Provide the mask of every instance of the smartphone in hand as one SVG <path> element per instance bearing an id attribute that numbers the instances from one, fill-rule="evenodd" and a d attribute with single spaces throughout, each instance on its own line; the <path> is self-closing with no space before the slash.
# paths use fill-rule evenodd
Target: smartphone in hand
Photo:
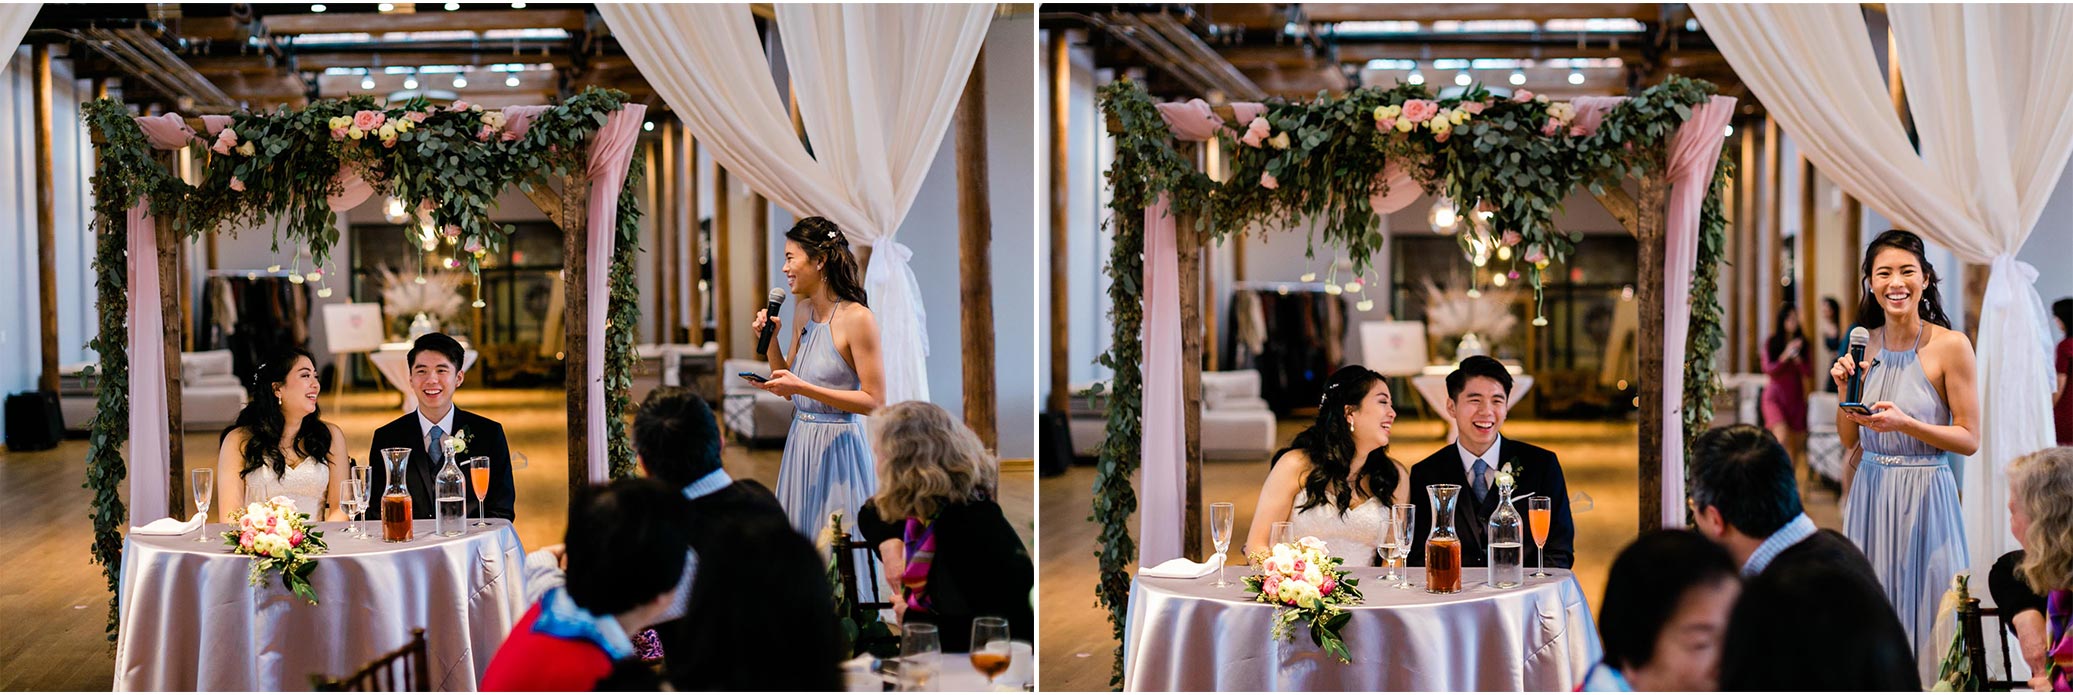
<path id="1" fill-rule="evenodd" d="M 759 384 L 766 383 L 769 379 L 753 372 L 744 371 L 738 373 L 737 376 L 752 382 Z"/>

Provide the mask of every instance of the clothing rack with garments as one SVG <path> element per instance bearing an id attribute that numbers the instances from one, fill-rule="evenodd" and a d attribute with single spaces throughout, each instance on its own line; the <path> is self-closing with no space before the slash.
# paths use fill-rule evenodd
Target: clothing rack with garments
<path id="1" fill-rule="evenodd" d="M 1287 415 L 1299 408 L 1315 407 L 1327 379 L 1343 363 L 1348 311 L 1343 295 L 1327 293 L 1322 283 L 1280 282 L 1235 282 L 1227 324 L 1233 328 L 1226 335 L 1222 353 L 1233 356 L 1229 366 L 1235 369 L 1253 368 L 1261 374 L 1261 395 L 1278 415 Z"/>
<path id="2" fill-rule="evenodd" d="M 229 349 L 233 354 L 233 372 L 241 377 L 249 376 L 267 357 L 291 348 L 306 349 L 309 340 L 310 292 L 307 284 L 290 282 L 289 273 L 252 270 L 215 270 L 209 272 L 204 291 L 195 344 L 197 350 Z"/>

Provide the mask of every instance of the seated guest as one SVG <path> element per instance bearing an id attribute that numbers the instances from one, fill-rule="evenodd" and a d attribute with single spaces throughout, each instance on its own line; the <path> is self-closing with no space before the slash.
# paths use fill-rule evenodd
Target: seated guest
<path id="1" fill-rule="evenodd" d="M 1598 624 L 1605 659 L 1590 670 L 1580 692 L 1675 691 L 1716 691 L 1721 641 L 1741 583 L 1735 567 L 1725 550 L 1694 531 L 1660 530 L 1644 534 L 1620 553 L 1611 565 Z"/>
<path id="2" fill-rule="evenodd" d="M 651 521 L 682 515 L 686 502 L 673 490 L 651 480 L 625 479 L 579 493 L 572 502 L 565 542 L 567 586 L 551 589 L 528 611 L 494 655 L 482 680 L 483 691 L 590 691 L 608 679 L 615 686 L 656 687 L 660 681 L 649 671 L 649 683 L 628 683 L 641 669 L 618 666 L 637 657 L 629 634 L 653 623 L 670 603 L 682 573 L 688 539 L 678 526 Z"/>
<path id="3" fill-rule="evenodd" d="M 2032 676 L 2032 690 L 2073 691 L 2073 682 L 2069 682 L 2069 667 L 2073 667 L 2073 636 L 2068 635 L 2068 624 L 2073 621 L 2073 505 L 2067 501 L 2073 499 L 2073 448 L 2055 447 L 2017 458 L 2009 468 L 2011 523 L 2025 550 L 2016 572 L 2031 591 L 2046 596 L 2044 615 L 2049 626 L 2040 650 L 2044 668 Z M 2019 631 L 2027 661 L 2032 651 L 2027 638 Z"/>
<path id="4" fill-rule="evenodd" d="M 2000 615 L 2004 616 L 2015 633 L 2021 656 L 2031 671 L 2031 691 L 2046 691 L 2050 689 L 2046 678 L 2048 657 L 2046 653 L 2048 626 L 2044 614 L 2047 609 L 2047 599 L 2029 588 L 2018 575 L 2018 569 L 2025 560 L 2026 551 L 2019 549 L 2002 555 L 1990 570 L 1988 581 L 1989 592 Z M 2024 537 L 2027 520 L 2022 512 L 2012 510 L 2012 531 L 2019 542 Z"/>
<path id="5" fill-rule="evenodd" d="M 1836 531 L 1818 530 L 1802 509 L 1791 458 L 1779 441 L 1758 427 L 1744 424 L 1712 429 L 1694 441 L 1688 466 L 1689 503 L 1697 531 L 1728 550 L 1746 581 L 1730 622 L 1721 661 L 1719 687 L 1724 690 L 1920 690 L 1920 681 L 1906 634 L 1862 552 Z"/>
<path id="6" fill-rule="evenodd" d="M 668 680 L 676 690 L 779 690 L 828 691 L 841 689 L 842 637 L 824 562 L 810 540 L 795 531 L 775 496 L 759 482 L 734 480 L 722 467 L 720 430 L 708 403 L 687 388 L 663 388 L 648 395 L 634 421 L 634 446 L 643 471 L 689 498 L 688 512 L 656 522 L 677 524 L 687 532 L 692 552 L 680 618 L 657 626 Z"/>
<path id="7" fill-rule="evenodd" d="M 1459 439 L 1411 467 L 1409 496 L 1415 510 L 1416 538 L 1424 539 L 1431 533 L 1433 512 L 1427 486 L 1450 483 L 1462 487 L 1456 506 L 1456 532 L 1459 536 L 1463 566 L 1487 567 L 1485 528 L 1498 503 L 1496 475 L 1509 469 L 1516 483 L 1512 495 L 1533 495 L 1550 497 L 1551 511 L 1545 551 L 1545 568 L 1570 568 L 1573 563 L 1574 528 L 1566 484 L 1556 453 L 1521 441 L 1504 439 L 1500 433 L 1508 411 L 1513 378 L 1503 363 L 1483 355 L 1466 358 L 1447 378 L 1447 408 L 1458 429 Z M 1530 542 L 1523 548 L 1524 567 L 1538 567 L 1541 550 Z M 1409 557 L 1409 566 L 1425 566 L 1424 543 L 1415 543 Z M 1523 500 L 1518 506 L 1524 518 Z"/>
<path id="8" fill-rule="evenodd" d="M 998 465 L 973 432 L 939 406 L 923 401 L 907 401 L 884 407 L 870 419 L 880 489 L 858 512 L 857 528 L 886 561 L 886 577 L 899 584 L 895 610 L 901 621 L 936 624 L 944 652 L 969 652 L 972 619 L 983 616 L 1006 618 L 1013 639 L 1032 640 L 1035 626 L 1030 597 L 1034 581 L 1034 565 L 1024 545 L 996 502 Z"/>

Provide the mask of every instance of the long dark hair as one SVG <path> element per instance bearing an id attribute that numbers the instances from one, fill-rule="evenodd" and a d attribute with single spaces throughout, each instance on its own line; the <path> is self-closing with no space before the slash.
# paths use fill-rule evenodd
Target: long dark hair
<path id="1" fill-rule="evenodd" d="M 1795 303 L 1787 302 L 1780 306 L 1774 321 L 1774 329 L 1768 341 L 1767 348 L 1769 359 L 1776 361 L 1792 338 L 1804 338 L 1804 326 L 1799 330 L 1793 331 L 1791 335 L 1787 335 L 1786 321 L 1796 313 Z"/>
<path id="2" fill-rule="evenodd" d="M 862 272 L 843 233 L 834 222 L 821 217 L 809 217 L 798 221 L 785 235 L 787 239 L 798 244 L 807 254 L 808 260 L 818 265 L 823 280 L 838 299 L 868 306 L 862 283 Z"/>
<path id="3" fill-rule="evenodd" d="M 2073 298 L 2063 298 L 2054 302 L 2051 307 L 2052 314 L 2063 324 L 2062 329 L 2069 337 L 2073 337 Z"/>
<path id="4" fill-rule="evenodd" d="M 1384 379 L 1381 375 L 1357 364 L 1340 368 L 1329 380 L 1314 423 L 1296 436 L 1288 450 L 1302 450 L 1312 464 L 1302 484 L 1307 502 L 1297 511 L 1304 511 L 1329 502 L 1336 504 L 1342 515 L 1352 506 L 1352 497 L 1356 486 L 1369 497 L 1393 494 L 1399 478 L 1396 464 L 1388 457 L 1386 444 L 1370 453 L 1359 479 L 1349 484 L 1347 479 L 1356 450 L 1354 437 L 1346 418 L 1349 411 L 1369 406 L 1363 401 L 1369 390 Z"/>
<path id="5" fill-rule="evenodd" d="M 1950 321 L 1942 306 L 1939 286 L 1941 278 L 1926 257 L 1924 244 L 1918 236 L 1910 232 L 1896 229 L 1884 232 L 1871 242 L 1864 252 L 1861 264 L 1860 286 L 1861 296 L 1856 324 L 1869 330 L 1883 327 L 1885 315 L 1878 299 L 1871 290 L 1870 281 L 1875 257 L 1885 248 L 1899 249 L 1913 254 L 1921 266 L 1925 281 L 1918 307 L 1919 316 L 1925 322 L 1950 329 Z"/>
<path id="6" fill-rule="evenodd" d="M 288 462 L 279 449 L 285 425 L 281 399 L 274 393 L 275 385 L 283 383 L 299 358 L 314 360 L 310 353 L 298 348 L 290 348 L 261 364 L 247 386 L 249 400 L 232 424 L 219 437 L 219 444 L 233 431 L 243 427 L 247 435 L 241 454 L 244 466 L 239 473 L 242 478 L 259 469 L 268 468 L 278 477 L 285 475 Z M 330 430 L 320 419 L 320 409 L 313 409 L 302 421 L 295 438 L 294 451 L 298 457 L 323 456 L 330 452 L 332 441 Z"/>

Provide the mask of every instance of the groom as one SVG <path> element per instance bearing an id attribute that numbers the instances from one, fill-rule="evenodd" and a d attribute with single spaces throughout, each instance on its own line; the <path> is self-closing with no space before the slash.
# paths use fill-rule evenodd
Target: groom
<path id="1" fill-rule="evenodd" d="M 1501 438 L 1500 431 L 1507 414 L 1513 379 L 1502 363 L 1485 355 L 1465 358 L 1447 378 L 1448 409 L 1457 426 L 1458 440 L 1411 467 L 1410 496 L 1415 509 L 1416 537 L 1408 561 L 1411 566 L 1425 566 L 1425 541 L 1433 526 L 1433 509 L 1427 485 L 1456 484 L 1462 488 L 1456 502 L 1455 532 L 1461 540 L 1462 567 L 1487 567 L 1487 524 L 1499 501 L 1497 475 L 1509 469 L 1516 484 L 1511 496 L 1537 495 L 1550 498 L 1550 520 L 1546 546 L 1546 567 L 1566 569 L 1572 567 L 1574 529 L 1563 472 L 1555 453 L 1528 443 Z M 1533 543 L 1526 499 L 1514 504 L 1524 523 L 1524 567 L 1535 567 L 1539 552 Z"/>
<path id="2" fill-rule="evenodd" d="M 455 407 L 452 396 L 463 381 L 464 348 L 452 337 L 432 332 L 417 339 L 408 354 L 409 384 L 418 402 L 418 410 L 393 421 L 375 431 L 368 459 L 371 463 L 368 519 L 380 519 L 380 505 L 377 501 L 387 483 L 386 461 L 380 454 L 384 448 L 406 448 L 411 450 L 406 483 L 411 495 L 413 518 L 429 519 L 435 516 L 434 498 L 436 475 L 445 462 L 443 449 L 437 444 L 444 437 L 457 437 L 465 441 L 464 450 L 456 453 L 457 465 L 479 455 L 489 459 L 490 479 L 487 492 L 473 490 L 473 482 L 463 469 L 463 484 L 467 489 L 467 513 L 474 517 L 478 512 L 476 501 L 480 498 L 484 516 L 513 520 L 515 495 L 507 441 L 500 423 Z"/>

